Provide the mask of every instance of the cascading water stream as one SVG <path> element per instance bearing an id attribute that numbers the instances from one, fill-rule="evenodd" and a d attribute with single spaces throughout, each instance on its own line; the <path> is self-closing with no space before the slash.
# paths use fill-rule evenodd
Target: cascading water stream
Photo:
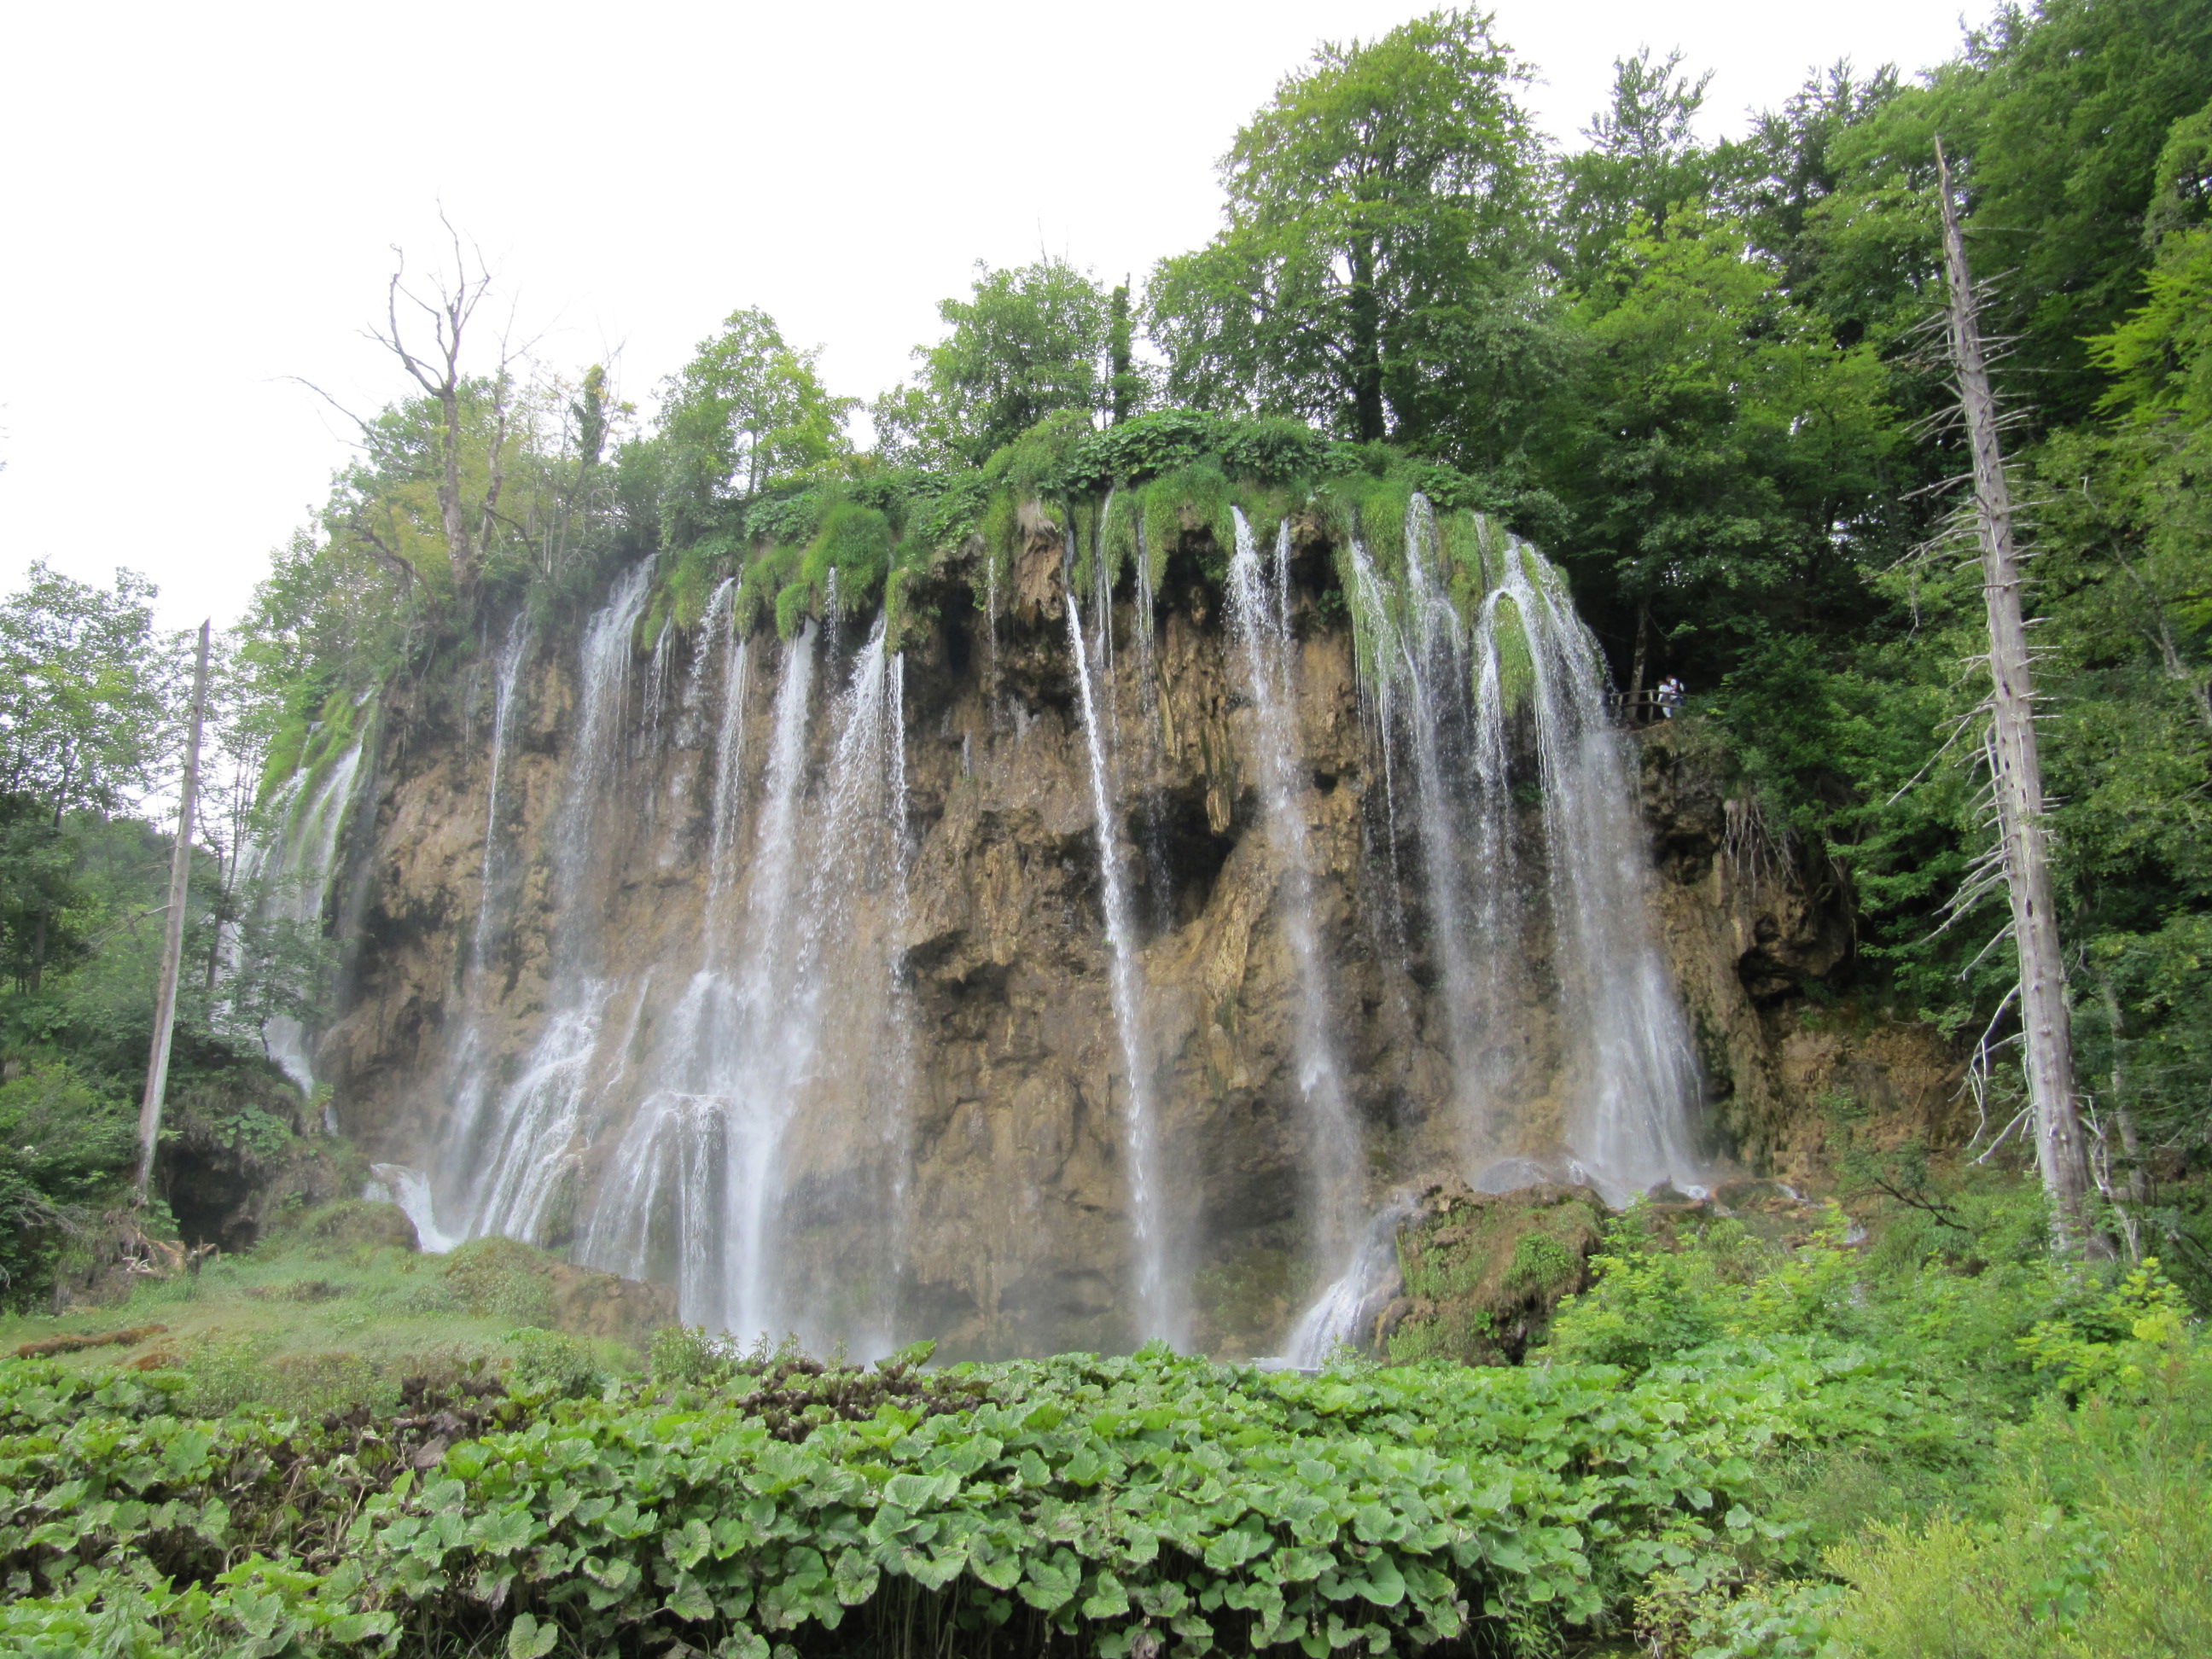
<path id="1" fill-rule="evenodd" d="M 301 786 L 289 809 L 283 815 L 270 854 L 257 856 L 248 880 L 261 890 L 258 908 L 263 920 L 319 933 L 337 867 L 341 832 L 351 806 L 364 756 L 363 744 L 357 739 L 337 758 L 311 791 Z M 264 1036 L 269 1054 L 304 1091 L 312 1095 L 314 1085 L 312 1035 L 300 1021 L 287 1014 L 269 1020 Z"/>
<path id="2" fill-rule="evenodd" d="M 1352 545 L 1353 611 L 1366 644 L 1380 736 L 1411 750 L 1422 880 L 1450 1052 L 1463 1160 L 1480 1185 L 1483 1161 L 1527 1150 L 1503 1143 L 1517 1129 L 1516 1097 L 1543 1091 L 1503 1058 L 1511 1023 L 1507 975 L 1527 948 L 1523 893 L 1531 884 L 1516 839 L 1512 774 L 1516 729 L 1531 732 L 1541 806 L 1540 882 L 1560 992 L 1559 1018 L 1569 1048 L 1562 1139 L 1570 1165 L 1617 1201 L 1656 1182 L 1697 1173 L 1688 1125 L 1697 1076 L 1685 1021 L 1650 926 L 1643 831 L 1624 750 L 1605 717 L 1601 661 L 1556 571 L 1525 544 L 1509 543 L 1500 560 L 1470 635 L 1441 579 L 1442 550 L 1427 501 L 1416 495 L 1407 514 L 1403 585 L 1384 579 L 1357 539 Z"/>
<path id="3" fill-rule="evenodd" d="M 734 930 L 709 906 L 699 966 L 666 1018 L 644 1070 L 651 1082 L 616 1145 L 586 1232 L 584 1258 L 627 1273 L 674 1277 L 683 1316 L 750 1337 L 780 1332 L 786 1319 L 807 1322 L 792 1303 L 783 1255 L 784 1166 L 802 1109 L 830 1066 L 874 1085 L 866 1091 L 888 1103 L 881 1139 L 892 1142 L 903 1114 L 873 1053 L 845 1054 L 854 1034 L 830 1007 L 864 973 L 869 945 L 855 935 L 855 905 L 872 872 L 890 871 L 892 916 L 903 913 L 903 762 L 900 742 L 900 663 L 888 654 L 880 619 L 831 713 L 831 743 L 817 798 L 806 795 L 816 676 L 826 647 L 811 622 L 787 647 L 773 710 L 763 793 Z M 722 801 L 742 745 L 742 718 L 726 708 L 716 790 Z M 890 1028 L 884 1046 L 896 1051 L 896 999 L 868 998 Z M 743 669 L 733 660 L 725 682 L 727 696 L 743 697 Z M 878 957 L 878 985 L 891 990 L 889 959 Z M 717 868 L 709 879 L 732 884 L 737 874 Z M 735 843 L 734 826 L 722 820 L 724 847 Z"/>
<path id="4" fill-rule="evenodd" d="M 520 666 L 527 651 L 528 635 L 525 617 L 518 614 L 512 624 L 498 664 L 487 785 L 486 817 L 479 874 L 478 905 L 471 938 L 470 973 L 480 977 L 487 952 L 490 920 L 494 912 L 500 865 L 499 820 L 507 748 L 512 729 Z"/>
<path id="5" fill-rule="evenodd" d="M 1080 717 L 1085 744 L 1109 958 L 1109 996 L 1125 1071 L 1124 1134 L 1137 1294 L 1146 1339 L 1182 1340 L 1181 1299 L 1170 1284 L 1167 1264 L 1170 1243 L 1159 1166 L 1157 1120 L 1133 926 L 1121 851 L 1111 764 L 1077 595 L 1071 582 L 1065 593 L 1070 646 L 1076 665 Z"/>
<path id="6" fill-rule="evenodd" d="M 1228 611 L 1236 641 L 1239 686 L 1253 711 L 1253 732 L 1268 838 L 1279 873 L 1276 908 L 1296 962 L 1298 1000 L 1293 1039 L 1299 1092 L 1309 1144 L 1306 1163 L 1310 1247 L 1314 1258 L 1333 1279 L 1352 1268 L 1363 1203 L 1363 1154 L 1333 1041 L 1326 969 L 1314 926 L 1311 857 L 1299 786 L 1294 650 L 1288 615 L 1289 523 L 1279 528 L 1272 571 L 1263 571 L 1252 532 L 1242 511 L 1234 508 L 1235 547 L 1229 569 Z"/>
<path id="7" fill-rule="evenodd" d="M 486 992 L 495 916 L 498 912 L 503 864 L 500 823 L 507 752 L 514 720 L 521 665 L 528 651 L 526 617 L 516 616 L 496 665 L 487 776 L 485 822 L 479 866 L 478 899 L 461 990 L 462 1014 L 446 1062 L 447 1093 L 461 1123 L 472 1124 L 481 1118 L 492 1081 Z M 453 1242 L 437 1222 L 433 1193 L 428 1177 L 404 1165 L 386 1164 L 376 1166 L 382 1186 L 416 1223 L 420 1247 L 432 1252 L 449 1248 Z"/>
<path id="8" fill-rule="evenodd" d="M 780 1081 L 786 1041 L 781 1018 L 789 999 L 785 919 L 790 907 L 819 635 L 811 622 L 786 647 L 771 716 L 769 756 L 741 927 L 732 941 L 710 901 L 700 964 L 668 1018 L 654 1069 L 656 1077 L 616 1150 L 607 1191 L 586 1240 L 586 1257 L 634 1274 L 673 1267 L 684 1316 L 751 1334 L 767 1328 L 759 1260 L 767 1235 Z M 725 707 L 722 734 L 741 747 L 743 715 Z M 735 769 L 741 757 L 727 750 L 717 761 Z M 718 811 L 731 780 L 717 776 Z M 733 842 L 733 829 L 716 825 Z M 725 695 L 742 694 L 733 681 Z"/>
<path id="9" fill-rule="evenodd" d="M 1294 1367 L 1312 1368 L 1324 1365 L 1341 1346 L 1362 1346 L 1371 1333 L 1390 1292 L 1397 1285 L 1397 1243 L 1399 1230 L 1415 1206 L 1401 1196 L 1385 1206 L 1372 1220 L 1346 1269 L 1330 1283 L 1299 1319 L 1285 1346 L 1284 1356 Z"/>
<path id="10" fill-rule="evenodd" d="M 451 1206 L 464 1218 L 460 1228 L 441 1225 L 441 1231 L 470 1237 L 489 1232 L 532 1239 L 564 1175 L 573 1169 L 609 986 L 595 975 L 597 907 L 591 902 L 599 829 L 622 771 L 623 723 L 635 625 L 650 589 L 650 560 L 630 570 L 586 629 L 581 652 L 580 708 L 560 815 L 555 825 L 553 885 L 558 908 L 549 989 L 553 1009 L 518 1078 L 495 1097 L 487 1089 L 474 1101 L 457 1101 L 457 1120 L 447 1142 L 459 1154 L 445 1163 L 453 1187 L 435 1192 L 440 1211 Z"/>
<path id="11" fill-rule="evenodd" d="M 1467 882 L 1473 862 L 1462 841 L 1457 756 L 1449 741 L 1449 725 L 1464 659 L 1455 620 L 1446 604 L 1440 617 L 1433 586 L 1422 580 L 1408 545 L 1413 628 L 1401 625 L 1397 592 L 1376 569 L 1365 545 L 1355 537 L 1352 544 L 1352 606 L 1369 642 L 1377 731 L 1387 757 L 1402 724 L 1413 764 L 1415 814 L 1430 943 L 1437 960 L 1443 1025 L 1457 1111 L 1463 1123 L 1480 1122 L 1489 1113 L 1488 1096 L 1480 1085 L 1484 1028 L 1477 951 L 1501 946 L 1504 941 L 1475 939 L 1469 926 Z M 1475 868 L 1477 879 L 1498 880 L 1500 872 Z M 1395 787 L 1394 769 L 1386 772 L 1386 788 Z"/>
<path id="12" fill-rule="evenodd" d="M 1494 663 L 1510 608 L 1524 641 L 1547 848 L 1547 881 L 1562 988 L 1581 1040 L 1566 1139 L 1590 1176 L 1614 1203 L 1662 1182 L 1693 1185 L 1703 1165 L 1692 1149 L 1689 1113 L 1698 1091 L 1696 1063 L 1686 1022 L 1650 921 L 1649 859 L 1626 748 L 1607 720 L 1596 644 L 1574 612 L 1559 573 L 1526 548 L 1513 547 L 1481 616 L 1486 662 Z M 1505 699 L 1499 696 L 1483 711 L 1488 745 L 1504 751 Z"/>

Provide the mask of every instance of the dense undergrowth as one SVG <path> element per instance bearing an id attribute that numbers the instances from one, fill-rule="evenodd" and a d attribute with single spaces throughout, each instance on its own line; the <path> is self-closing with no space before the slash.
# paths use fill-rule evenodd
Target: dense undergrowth
<path id="1" fill-rule="evenodd" d="M 542 1258 L 496 1240 L 434 1259 L 386 1242 L 368 1206 L 331 1212 L 254 1255 L 140 1291 L 126 1307 L 11 1326 L 55 1352 L 0 1363 L 0 1641 L 20 1654 L 1145 1654 L 1247 1650 L 1741 1656 L 2196 1653 L 2212 1615 L 2212 1532 L 2197 1500 L 2212 1451 L 2212 1358 L 2154 1263 L 2110 1273 L 2053 1261 L 2031 1195 L 1992 1183 L 1891 1217 L 1867 1247 L 1844 1245 L 1839 1224 L 1796 1243 L 1763 1239 L 1724 1219 L 1653 1227 L 1634 1212 L 1611 1224 L 1595 1288 L 1564 1305 L 1549 1345 L 1517 1368 L 1342 1362 L 1310 1376 L 1148 1351 L 930 1369 L 921 1347 L 866 1367 L 661 1331 L 649 1353 L 547 1329 Z M 103 1321 L 140 1351 L 83 1346 Z"/>

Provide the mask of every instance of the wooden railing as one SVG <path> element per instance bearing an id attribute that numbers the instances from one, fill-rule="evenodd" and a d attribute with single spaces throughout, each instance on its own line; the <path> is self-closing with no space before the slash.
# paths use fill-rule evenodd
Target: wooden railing
<path id="1" fill-rule="evenodd" d="M 1620 692 L 1607 693 L 1608 711 L 1618 724 L 1632 727 L 1651 725 L 1668 717 L 1669 708 L 1678 714 L 1683 704 L 1679 697 L 1671 698 L 1656 690 L 1648 689 L 1632 696 Z"/>

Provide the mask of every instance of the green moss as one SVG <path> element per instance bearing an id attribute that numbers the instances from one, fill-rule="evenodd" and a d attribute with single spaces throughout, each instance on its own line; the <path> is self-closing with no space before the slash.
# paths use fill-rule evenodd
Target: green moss
<path id="1" fill-rule="evenodd" d="M 439 1274 L 444 1288 L 468 1311 L 523 1325 L 550 1327 L 554 1315 L 552 1278 L 553 1258 L 520 1241 L 493 1236 L 474 1239 L 459 1245 L 442 1259 Z"/>
<path id="2" fill-rule="evenodd" d="M 1463 616 L 1473 617 L 1482 599 L 1498 580 L 1498 561 L 1504 554 L 1504 536 L 1484 514 L 1464 509 L 1438 514 L 1438 528 L 1449 584 L 1454 600 Z"/>
<path id="3" fill-rule="evenodd" d="M 1368 482 L 1358 495 L 1358 517 L 1360 531 L 1378 568 L 1402 580 L 1407 561 L 1407 524 L 1414 487 L 1401 477 L 1392 476 Z"/>
<path id="4" fill-rule="evenodd" d="M 1004 490 L 992 496 L 981 519 L 981 528 L 985 568 L 976 586 L 975 600 L 979 609 L 989 609 L 1004 597 L 1010 584 L 1012 560 L 1018 532 L 1019 506 L 1011 492 Z"/>
<path id="5" fill-rule="evenodd" d="M 631 641 L 633 652 L 642 654 L 650 651 L 673 619 L 674 606 L 672 595 L 667 586 L 664 585 L 656 587 L 634 628 Z"/>
<path id="6" fill-rule="evenodd" d="M 1220 467 L 1208 459 L 1182 466 L 1153 481 L 1143 489 L 1143 523 L 1147 550 L 1154 562 L 1154 590 L 1164 577 L 1167 552 L 1177 544 L 1184 534 L 1202 532 L 1212 535 L 1217 548 L 1224 551 L 1233 546 L 1232 495 L 1228 478 Z"/>
<path id="7" fill-rule="evenodd" d="M 826 600 L 830 573 L 836 573 L 841 605 L 851 610 L 872 602 L 888 573 L 892 557 L 893 538 L 890 517 L 879 509 L 848 501 L 832 506 L 823 515 L 819 530 L 799 562 L 799 580 L 809 585 L 818 599 Z M 779 625 L 782 622 L 779 599 Z"/>
<path id="8" fill-rule="evenodd" d="M 726 536 L 710 537 L 684 549 L 677 559 L 664 584 L 670 612 L 678 626 L 688 629 L 698 626 L 714 590 L 737 564 L 737 547 L 734 539 Z"/>
<path id="9" fill-rule="evenodd" d="M 1142 500 L 1139 491 L 1125 489 L 1116 490 L 1104 505 L 1098 538 L 1099 556 L 1106 559 L 1111 580 L 1117 585 L 1123 573 L 1133 564 L 1139 547 L 1139 529 Z"/>
<path id="10" fill-rule="evenodd" d="M 1582 1262 L 1554 1233 L 1532 1231 L 1520 1237 L 1502 1279 L 1505 1289 L 1557 1297 L 1574 1288 L 1581 1275 Z"/>
<path id="11" fill-rule="evenodd" d="M 796 636 L 802 623 L 809 615 L 812 590 L 810 585 L 802 580 L 790 583 L 777 592 L 775 603 L 775 629 L 780 639 L 788 641 Z"/>
<path id="12" fill-rule="evenodd" d="M 287 712 L 272 738 L 257 789 L 256 805 L 264 805 L 299 769 L 309 734 L 309 718 L 304 711 Z"/>
<path id="13" fill-rule="evenodd" d="M 1516 713 L 1524 706 L 1534 687 L 1534 666 L 1523 619 L 1517 602 L 1510 596 L 1501 596 L 1497 604 L 1494 632 L 1498 671 L 1498 695 L 1504 708 Z"/>
<path id="14" fill-rule="evenodd" d="M 1233 490 L 1235 504 L 1243 511 L 1257 544 L 1263 550 L 1269 549 L 1277 538 L 1282 523 L 1297 511 L 1304 497 L 1291 487 L 1248 479 L 1239 481 Z"/>
<path id="15" fill-rule="evenodd" d="M 778 593 L 794 574 L 800 553 L 797 548 L 783 544 L 769 544 L 756 550 L 744 567 L 733 602 L 735 626 L 741 631 L 750 631 L 771 614 Z"/>
<path id="16" fill-rule="evenodd" d="M 1386 1342 L 1389 1358 L 1401 1364 L 1441 1358 L 1468 1364 L 1516 1364 L 1528 1346 L 1542 1339 L 1557 1302 L 1586 1283 L 1585 1261 L 1599 1244 L 1601 1210 L 1592 1198 L 1575 1188 L 1537 1188 L 1501 1195 L 1477 1194 L 1455 1183 L 1431 1194 L 1422 1212 L 1401 1230 L 1398 1246 L 1407 1309 Z"/>
<path id="17" fill-rule="evenodd" d="M 893 651 L 902 651 L 920 641 L 937 617 L 936 606 L 918 605 L 911 596 L 916 579 L 926 573 L 927 566 L 912 563 L 897 563 L 886 578 L 884 596 L 888 646 Z"/>

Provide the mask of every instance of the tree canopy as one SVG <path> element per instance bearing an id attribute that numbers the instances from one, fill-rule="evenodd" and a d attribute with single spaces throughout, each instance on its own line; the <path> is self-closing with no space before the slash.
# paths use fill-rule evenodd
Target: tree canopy
<path id="1" fill-rule="evenodd" d="M 1527 72 L 1480 12 L 1432 12 L 1372 42 L 1325 46 L 1240 132 L 1221 167 L 1227 225 L 1206 248 L 1163 261 L 1152 282 L 1151 326 L 1168 359 L 1166 392 L 1174 401 L 1299 416 L 1355 441 L 1395 437 L 1418 445 L 1448 430 L 1472 396 L 1500 393 L 1498 369 L 1519 376 L 1534 351 L 1535 273 L 1542 247 L 1543 154 L 1516 94 Z"/>

